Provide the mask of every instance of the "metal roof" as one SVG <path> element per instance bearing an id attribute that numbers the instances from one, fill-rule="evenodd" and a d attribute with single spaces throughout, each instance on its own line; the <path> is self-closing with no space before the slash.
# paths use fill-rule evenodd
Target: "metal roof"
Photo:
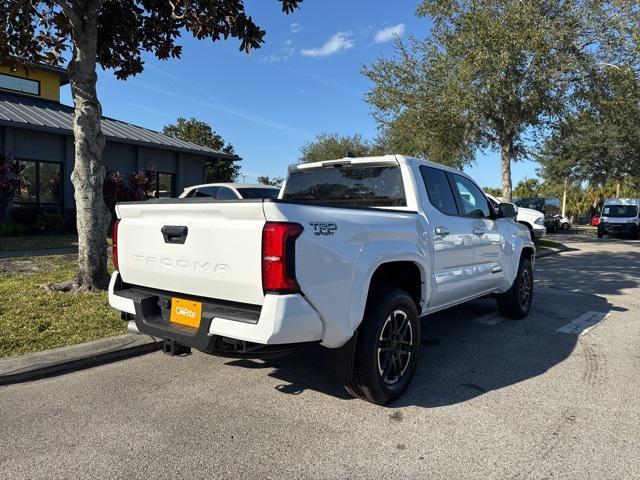
<path id="1" fill-rule="evenodd" d="M 73 108 L 53 101 L 23 96 L 0 91 L 0 126 L 5 126 L 64 134 L 72 134 Z M 158 132 L 107 117 L 102 117 L 101 124 L 103 133 L 108 141 L 113 141 L 151 147 L 231 160 L 240 160 L 238 156 L 218 151 L 178 139 Z"/>

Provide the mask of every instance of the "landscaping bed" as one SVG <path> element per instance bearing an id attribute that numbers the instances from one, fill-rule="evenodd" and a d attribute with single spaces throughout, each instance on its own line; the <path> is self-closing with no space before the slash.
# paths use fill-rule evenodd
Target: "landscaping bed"
<path id="1" fill-rule="evenodd" d="M 62 255 L 58 256 L 28 257 L 0 259 L 0 357 L 12 356 L 65 346 L 125 333 L 127 325 L 120 318 L 119 312 L 112 310 L 108 304 L 106 292 L 76 293 L 46 291 L 41 285 L 68 280 L 74 277 L 77 259 L 76 255 Z"/>

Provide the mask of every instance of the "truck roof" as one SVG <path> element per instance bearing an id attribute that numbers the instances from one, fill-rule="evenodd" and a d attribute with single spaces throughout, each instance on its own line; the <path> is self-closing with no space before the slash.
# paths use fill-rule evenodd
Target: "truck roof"
<path id="1" fill-rule="evenodd" d="M 640 199 L 638 198 L 609 198 L 611 199 L 606 199 L 604 203 L 606 205 L 640 205 Z"/>
<path id="2" fill-rule="evenodd" d="M 185 188 L 188 189 L 208 187 L 219 187 L 242 188 L 257 188 L 274 189 L 279 190 L 279 187 L 262 184 L 238 183 L 205 183 L 207 184 L 191 185 Z"/>
<path id="3" fill-rule="evenodd" d="M 467 176 L 461 171 L 455 168 L 423 159 L 397 154 L 388 154 L 390 155 L 361 157 L 344 157 L 340 159 L 326 160 L 314 162 L 289 165 L 289 172 L 302 170 L 324 168 L 337 165 L 345 165 L 349 164 L 356 165 L 398 165 L 401 161 L 410 162 L 415 162 Z"/>

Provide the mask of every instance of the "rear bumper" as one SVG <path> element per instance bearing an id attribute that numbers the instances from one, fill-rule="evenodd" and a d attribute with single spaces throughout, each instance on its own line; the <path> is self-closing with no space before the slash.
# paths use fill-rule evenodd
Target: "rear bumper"
<path id="1" fill-rule="evenodd" d="M 322 320 L 301 294 L 279 295 L 266 295 L 262 306 L 236 304 L 205 299 L 124 284 L 118 272 L 113 272 L 109 287 L 109 303 L 114 308 L 134 316 L 136 326 L 141 333 L 165 339 L 173 340 L 183 345 L 209 352 L 216 350 L 216 344 L 221 337 L 266 345 L 276 345 L 318 341 L 321 340 L 323 329 Z M 170 307 L 170 300 L 172 296 L 202 301 L 203 306 L 202 318 L 199 329 L 169 323 Z"/>

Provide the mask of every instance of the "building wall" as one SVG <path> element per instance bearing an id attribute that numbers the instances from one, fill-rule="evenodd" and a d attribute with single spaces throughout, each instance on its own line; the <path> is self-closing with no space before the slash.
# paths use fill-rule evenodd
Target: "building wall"
<path id="1" fill-rule="evenodd" d="M 111 142 L 107 142 L 103 154 L 103 160 L 106 166 L 107 172 L 117 172 L 126 173 L 136 171 L 138 170 L 137 159 L 137 147 L 132 145 Z"/>
<path id="2" fill-rule="evenodd" d="M 118 171 L 124 174 L 151 169 L 159 172 L 175 174 L 175 194 L 179 195 L 185 187 L 206 182 L 205 173 L 206 157 L 178 152 L 107 141 L 103 155 L 103 160 L 108 173 Z M 63 164 L 63 207 L 71 210 L 74 206 L 74 190 L 70 178 L 74 165 L 74 143 L 72 135 L 40 132 L 0 126 L 0 152 L 17 159 L 50 161 Z"/>
<path id="3" fill-rule="evenodd" d="M 27 72 L 21 67 L 14 71 L 8 68 L 0 66 L 0 73 L 3 73 L 15 76 L 40 81 L 40 98 L 43 98 L 59 102 L 60 98 L 60 78 L 57 74 L 50 72 L 38 70 L 30 70 Z M 29 95 L 22 93 L 22 95 L 30 96 Z"/>
<path id="4" fill-rule="evenodd" d="M 180 192 L 184 187 L 204 183 L 206 182 L 205 169 L 207 158 L 188 154 L 181 154 L 182 177 L 182 181 L 178 188 Z"/>
<path id="5" fill-rule="evenodd" d="M 65 160 L 65 135 L 60 135 L 47 133 L 13 129 L 13 139 L 12 154 L 14 158 L 18 159 L 43 160 L 63 163 Z"/>

